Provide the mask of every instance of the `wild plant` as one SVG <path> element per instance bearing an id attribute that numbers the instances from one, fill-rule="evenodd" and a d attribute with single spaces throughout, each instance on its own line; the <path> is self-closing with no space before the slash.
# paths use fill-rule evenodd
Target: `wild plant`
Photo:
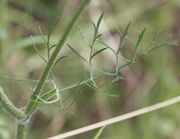
<path id="1" fill-rule="evenodd" d="M 13 103 L 8 99 L 4 92 L 2 88 L 0 88 L 0 101 L 1 107 L 3 107 L 13 118 L 17 120 L 18 127 L 17 128 L 17 139 L 21 139 L 25 138 L 26 129 L 32 116 L 42 105 L 46 104 L 61 103 L 61 109 L 68 112 L 68 108 L 64 107 L 61 92 L 80 86 L 84 84 L 96 89 L 100 88 L 100 85 L 95 81 L 98 79 L 107 76 L 113 77 L 112 83 L 116 82 L 122 79 L 120 72 L 121 69 L 131 64 L 135 63 L 135 62 L 151 52 L 161 47 L 174 45 L 174 42 L 165 42 L 157 43 L 156 40 L 158 33 L 155 34 L 150 42 L 149 41 L 148 47 L 145 51 L 140 54 L 137 51 L 143 39 L 146 29 L 145 27 L 139 34 L 135 43 L 133 43 L 128 37 L 128 33 L 131 25 L 131 21 L 126 27 L 123 33 L 119 33 L 119 44 L 116 51 L 110 46 L 101 39 L 102 34 L 99 33 L 99 30 L 101 23 L 104 14 L 101 15 L 96 23 L 92 22 L 93 26 L 93 31 L 92 42 L 87 39 L 80 26 L 78 28 L 83 41 L 88 46 L 89 50 L 89 57 L 83 57 L 72 45 L 68 43 L 66 44 L 67 39 L 77 21 L 82 14 L 85 7 L 89 4 L 90 0 L 83 0 L 72 18 L 66 28 L 64 33 L 61 38 L 57 44 L 51 44 L 51 36 L 58 22 L 58 17 L 52 25 L 52 26 L 47 35 L 44 35 L 40 28 L 40 33 L 44 41 L 46 47 L 47 53 L 47 58 L 43 57 L 37 48 L 35 43 L 33 43 L 34 48 L 38 55 L 43 59 L 46 64 L 46 66 L 43 71 L 41 75 L 39 80 L 21 79 L 14 79 L 18 81 L 34 82 L 37 84 L 33 90 L 27 106 L 23 108 L 19 108 L 15 107 Z M 63 88 L 60 88 L 56 79 L 53 72 L 53 68 L 63 60 L 66 56 L 59 56 L 60 51 L 65 45 L 68 47 L 88 65 L 89 72 L 88 76 L 78 82 Z M 103 71 L 98 75 L 94 73 L 93 62 L 94 57 L 105 51 L 110 51 L 116 56 L 114 69 L 107 71 Z M 121 50 L 126 47 L 123 41 L 128 41 L 132 46 L 134 50 L 134 54 L 132 58 L 127 58 L 121 54 Z M 53 88 L 47 92 L 42 91 L 46 84 L 50 83 L 53 85 Z M 99 50 L 95 49 L 97 43 L 102 44 L 103 48 Z M 120 60 L 124 60 L 124 64 L 120 65 Z"/>

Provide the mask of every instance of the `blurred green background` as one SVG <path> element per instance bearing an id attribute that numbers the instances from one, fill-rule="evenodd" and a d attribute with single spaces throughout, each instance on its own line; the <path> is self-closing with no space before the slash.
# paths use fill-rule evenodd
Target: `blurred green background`
<path id="1" fill-rule="evenodd" d="M 98 90 L 94 90 L 86 85 L 62 92 L 62 97 L 65 101 L 64 104 L 67 108 L 70 106 L 70 112 L 61 111 L 59 104 L 45 105 L 33 116 L 27 138 L 30 139 L 43 139 L 49 137 L 94 123 L 103 120 L 163 101 L 179 95 L 180 89 L 179 85 L 180 81 L 180 76 L 179 72 L 180 68 L 180 50 L 179 46 L 180 38 L 180 0 L 92 0 L 92 2 L 83 15 L 78 23 L 81 27 L 87 38 L 91 39 L 93 29 L 91 20 L 96 22 L 101 13 L 106 12 L 99 32 L 103 33 L 102 39 L 114 48 L 118 45 L 117 28 L 122 32 L 129 21 L 134 21 L 129 33 L 129 38 L 135 42 L 139 33 L 146 25 L 148 29 L 144 40 L 140 48 L 140 52 L 146 49 L 145 45 L 151 38 L 152 34 L 160 30 L 162 31 L 157 41 L 172 40 L 177 40 L 177 46 L 164 48 L 158 50 L 146 56 L 139 61 L 125 68 L 121 72 L 125 79 L 112 84 L 110 78 L 104 78 L 97 81 L 101 83 L 106 83 L 102 89 Z M 42 59 L 38 56 L 31 43 L 34 41 L 42 55 L 46 57 L 45 45 L 39 31 L 39 25 L 44 34 L 46 34 L 50 26 L 58 15 L 60 20 L 51 39 L 52 44 L 56 44 L 74 11 L 78 7 L 80 0 L 0 0 L 0 83 L 8 96 L 16 106 L 23 107 L 27 104 L 31 91 L 35 84 L 25 83 L 14 81 L 2 76 L 8 76 L 17 78 L 38 79 L 45 64 Z M 180 110 L 179 112 L 180 103 L 172 106 L 112 125 L 107 127 L 103 133 L 102 138 L 105 139 L 180 139 Z M 64 47 L 60 55 L 68 55 L 68 57 L 58 64 L 54 70 L 55 75 L 61 88 L 81 80 L 88 73 L 87 67 L 68 47 Z M 0 108 L 0 139 L 12 139 L 15 135 L 15 131 L 16 125 L 14 120 Z M 94 60 L 95 68 L 106 69 L 112 69 L 114 65 L 114 56 L 110 53 L 103 53 Z M 87 55 L 87 49 L 80 36 L 77 27 L 75 27 L 68 41 L 73 47 L 85 56 Z M 73 139 L 91 139 L 97 131 L 93 131 L 71 137 Z M 117 97 L 109 97 L 102 93 L 107 93 L 117 95 Z"/>

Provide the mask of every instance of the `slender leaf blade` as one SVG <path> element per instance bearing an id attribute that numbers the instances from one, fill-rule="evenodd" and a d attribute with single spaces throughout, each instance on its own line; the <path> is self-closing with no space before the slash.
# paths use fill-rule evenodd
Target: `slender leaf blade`
<path id="1" fill-rule="evenodd" d="M 99 18 L 97 23 L 96 30 L 98 31 L 103 18 L 104 14 L 104 11 Z"/>
<path id="2" fill-rule="evenodd" d="M 54 66 L 59 62 L 63 60 L 65 58 L 67 58 L 67 56 L 63 56 L 58 59 L 57 60 L 54 65 Z"/>
<path id="3" fill-rule="evenodd" d="M 45 39 L 45 37 L 42 32 L 42 30 L 40 26 L 39 27 L 39 31 L 42 38 L 46 44 L 48 48 L 46 37 Z"/>
<path id="4" fill-rule="evenodd" d="M 86 62 L 88 62 L 85 58 L 78 53 L 75 49 L 68 44 L 66 45 L 77 55 L 83 60 Z"/>
<path id="5" fill-rule="evenodd" d="M 141 42 L 144 36 L 145 32 L 147 28 L 146 26 L 139 34 L 137 42 L 135 48 L 136 51 Z"/>
<path id="6" fill-rule="evenodd" d="M 60 18 L 58 15 L 55 20 L 50 27 L 47 37 L 47 41 L 49 46 L 50 44 L 50 37 L 54 31 L 56 26 L 57 26 L 58 23 Z"/>
<path id="7" fill-rule="evenodd" d="M 102 126 L 104 127 L 101 127 L 93 138 L 94 139 L 99 139 L 103 132 L 106 126 Z"/>
<path id="8" fill-rule="evenodd" d="M 120 42 L 118 48 L 117 53 L 119 53 L 121 48 L 122 48 L 122 45 L 126 36 L 128 35 L 129 30 L 132 23 L 131 20 L 126 27 L 125 30 L 122 35 L 121 35 L 120 31 L 119 34 Z"/>
<path id="9" fill-rule="evenodd" d="M 103 48 L 94 53 L 91 57 L 92 60 L 93 58 L 93 57 L 107 49 L 108 47 L 104 48 Z"/>
<path id="10" fill-rule="evenodd" d="M 33 39 L 32 38 L 33 46 L 34 48 L 37 53 L 43 60 L 44 61 L 47 63 L 47 60 L 41 55 L 36 46 Z"/>
<path id="11" fill-rule="evenodd" d="M 103 45 L 107 47 L 115 54 L 116 54 L 116 51 L 111 47 L 107 44 L 100 40 L 97 41 L 99 42 Z"/>
<path id="12" fill-rule="evenodd" d="M 78 29 L 81 37 L 84 42 L 87 46 L 90 46 L 88 41 L 83 32 L 80 26 L 78 26 Z"/>

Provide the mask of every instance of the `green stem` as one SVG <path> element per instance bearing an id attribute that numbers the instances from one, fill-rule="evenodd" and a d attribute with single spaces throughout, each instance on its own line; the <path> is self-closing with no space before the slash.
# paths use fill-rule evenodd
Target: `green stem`
<path id="1" fill-rule="evenodd" d="M 23 112 L 19 109 L 15 107 L 5 94 L 2 88 L 0 86 L 0 103 L 3 108 L 15 118 L 20 120 L 24 118 L 25 116 L 24 112 Z"/>
<path id="2" fill-rule="evenodd" d="M 27 115 L 31 114 L 31 113 L 33 110 L 33 108 L 35 104 L 35 102 L 37 98 L 36 96 L 39 95 L 42 89 L 49 74 L 50 73 L 53 66 L 55 62 L 56 58 L 59 53 L 61 49 L 64 45 L 70 33 L 73 28 L 79 17 L 82 13 L 83 11 L 90 1 L 91 0 L 85 0 L 80 4 L 79 8 L 73 17 L 66 29 L 65 32 L 62 37 L 58 43 L 56 48 L 50 58 L 40 78 L 40 80 L 35 89 L 31 97 L 30 103 L 29 101 L 27 108 L 26 106 L 25 112 Z"/>
<path id="3" fill-rule="evenodd" d="M 27 127 L 26 123 L 20 123 L 22 122 L 18 123 L 17 132 L 17 139 L 25 139 L 26 131 L 26 125 Z"/>

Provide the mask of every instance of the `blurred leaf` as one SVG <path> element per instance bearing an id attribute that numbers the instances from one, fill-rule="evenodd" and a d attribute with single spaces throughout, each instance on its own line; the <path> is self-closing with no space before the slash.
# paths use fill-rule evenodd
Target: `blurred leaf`
<path id="1" fill-rule="evenodd" d="M 125 30 L 121 36 L 121 33 L 119 32 L 120 41 L 117 52 L 119 54 L 120 51 L 122 47 L 123 42 L 125 38 L 128 34 L 129 29 L 131 25 L 131 20 L 126 27 Z"/>
<path id="2" fill-rule="evenodd" d="M 39 31 L 41 36 L 44 41 L 44 42 L 48 48 L 48 43 L 43 33 L 42 32 L 40 25 L 39 27 Z"/>
<path id="3" fill-rule="evenodd" d="M 102 126 L 104 127 L 101 127 L 93 138 L 94 139 L 99 139 L 104 130 L 106 126 Z"/>
<path id="4" fill-rule="evenodd" d="M 111 47 L 107 44 L 100 40 L 97 41 L 99 42 L 103 45 L 107 47 L 115 54 L 116 54 L 116 51 Z"/>
<path id="5" fill-rule="evenodd" d="M 104 15 L 104 13 L 102 13 L 98 20 L 96 28 L 97 32 L 98 31 L 103 17 Z"/>
<path id="6" fill-rule="evenodd" d="M 96 37 L 96 39 L 100 38 L 103 34 L 98 34 Z"/>
<path id="7" fill-rule="evenodd" d="M 88 63 L 88 61 L 82 56 L 73 48 L 68 44 L 66 45 L 77 55 L 83 60 Z"/>
<path id="8" fill-rule="evenodd" d="M 92 60 L 93 58 L 93 57 L 107 49 L 107 47 L 105 48 L 103 48 L 94 53 L 91 57 Z"/>
<path id="9" fill-rule="evenodd" d="M 57 46 L 57 44 L 52 45 L 49 49 L 49 53 L 51 49 Z"/>
<path id="10" fill-rule="evenodd" d="M 135 51 L 136 51 L 144 36 L 144 34 L 147 28 L 145 28 L 141 31 L 143 32 L 139 32 L 141 33 L 139 34 L 137 42 L 135 46 Z"/>
<path id="11" fill-rule="evenodd" d="M 55 29 L 55 28 L 59 21 L 60 17 L 58 15 L 55 20 L 51 25 L 47 36 L 47 41 L 50 48 L 50 38 Z"/>
<path id="12" fill-rule="evenodd" d="M 36 46 L 33 40 L 32 39 L 33 45 L 33 46 L 38 55 L 40 56 L 45 63 L 47 63 L 47 60 L 41 55 Z"/>
<path id="13" fill-rule="evenodd" d="M 91 48 L 92 47 L 96 39 L 102 35 L 100 34 L 98 34 L 99 28 L 103 17 L 104 13 L 102 13 L 97 22 L 97 26 L 93 21 L 92 24 L 93 22 L 94 31 L 94 35 L 92 44 Z"/>
<path id="14" fill-rule="evenodd" d="M 67 57 L 68 56 L 63 56 L 58 59 L 57 60 L 54 65 L 54 66 L 59 62 L 63 60 L 63 59 Z"/>
<path id="15" fill-rule="evenodd" d="M 84 42 L 88 47 L 89 45 L 89 43 L 87 39 L 82 31 L 81 27 L 79 25 L 78 27 L 80 34 L 81 37 Z"/>

